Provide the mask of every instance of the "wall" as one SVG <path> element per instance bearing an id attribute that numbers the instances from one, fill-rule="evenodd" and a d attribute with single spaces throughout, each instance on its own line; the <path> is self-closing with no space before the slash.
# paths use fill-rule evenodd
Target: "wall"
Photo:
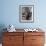
<path id="1" fill-rule="evenodd" d="M 13 24 L 16 28 L 21 28 L 19 29 L 23 28 L 21 29 L 26 28 L 34 28 L 38 27 L 42 28 L 46 33 L 46 7 L 45 3 L 46 5 L 46 0 L 35 0 L 35 3 L 34 0 L 0 0 L 0 32 L 3 26 L 3 29 L 5 27 L 9 25 L 9 24 Z M 19 20 L 19 5 L 34 5 L 34 23 L 20 23 Z"/>
<path id="2" fill-rule="evenodd" d="M 40 0 L 35 0 L 35 2 L 32 0 L 2 0 L 0 1 L 1 3 L 1 9 L 0 22 L 0 26 L 2 24 L 6 26 L 10 24 L 12 24 L 17 28 L 27 28 L 31 27 L 29 28 L 34 27 L 39 27 L 39 25 L 42 27 L 46 28 L 46 22 L 43 20 L 46 20 L 46 12 L 45 14 L 46 10 L 46 5 L 45 7 L 46 1 Z M 34 23 L 20 23 L 19 20 L 19 5 L 34 5 Z"/>

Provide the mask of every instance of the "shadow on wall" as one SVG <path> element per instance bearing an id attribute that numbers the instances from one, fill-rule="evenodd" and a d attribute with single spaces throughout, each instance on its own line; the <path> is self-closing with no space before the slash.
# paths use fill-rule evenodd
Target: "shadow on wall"
<path id="1" fill-rule="evenodd" d="M 4 24 L 0 24 L 0 43 L 2 43 L 2 40 L 3 32 L 7 31 L 3 29 L 6 28 Z"/>

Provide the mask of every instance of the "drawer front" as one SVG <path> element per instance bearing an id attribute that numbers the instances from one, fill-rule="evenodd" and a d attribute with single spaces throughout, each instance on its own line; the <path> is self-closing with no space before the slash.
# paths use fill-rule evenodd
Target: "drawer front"
<path id="1" fill-rule="evenodd" d="M 3 35 L 6 36 L 23 36 L 23 32 L 4 32 Z"/>
<path id="2" fill-rule="evenodd" d="M 24 46 L 31 46 L 32 42 L 32 39 L 31 41 L 32 37 L 28 36 L 24 36 Z"/>
<path id="3" fill-rule="evenodd" d="M 44 44 L 32 44 L 32 46 L 44 46 Z"/>
<path id="4" fill-rule="evenodd" d="M 23 46 L 23 44 L 2 44 L 2 46 Z"/>
<path id="5" fill-rule="evenodd" d="M 26 32 L 25 31 L 24 36 L 32 36 L 30 35 L 35 36 L 44 36 L 46 34 L 43 32 Z"/>
<path id="6" fill-rule="evenodd" d="M 24 46 L 44 46 L 44 36 L 24 36 Z"/>
<path id="7" fill-rule="evenodd" d="M 4 32 L 3 35 L 3 46 L 23 46 L 23 32 Z"/>
<path id="8" fill-rule="evenodd" d="M 14 44 L 4 44 L 3 42 L 2 46 L 17 46 Z"/>
<path id="9" fill-rule="evenodd" d="M 44 36 L 32 36 L 32 44 L 44 44 Z"/>
<path id="10" fill-rule="evenodd" d="M 7 43 L 5 44 L 17 42 L 19 41 L 20 43 L 23 39 L 23 36 L 4 36 L 3 39 L 3 43 Z"/>
<path id="11" fill-rule="evenodd" d="M 16 36 L 18 37 L 10 37 L 6 38 L 6 36 L 3 41 L 3 46 L 23 46 L 23 39 L 24 38 L 20 37 Z"/>

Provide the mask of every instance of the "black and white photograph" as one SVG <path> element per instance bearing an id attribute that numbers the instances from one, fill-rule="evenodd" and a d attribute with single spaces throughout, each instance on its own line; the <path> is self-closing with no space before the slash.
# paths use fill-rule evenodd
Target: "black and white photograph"
<path id="1" fill-rule="evenodd" d="M 20 17 L 18 18 L 20 18 L 20 22 L 33 22 L 34 16 L 34 5 L 20 5 L 19 10 Z"/>

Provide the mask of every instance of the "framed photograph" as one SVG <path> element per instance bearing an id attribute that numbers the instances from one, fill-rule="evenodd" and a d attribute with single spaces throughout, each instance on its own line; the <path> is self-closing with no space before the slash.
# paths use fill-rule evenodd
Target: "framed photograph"
<path id="1" fill-rule="evenodd" d="M 34 22 L 34 5 L 20 5 L 19 8 L 19 18 L 20 22 Z"/>

